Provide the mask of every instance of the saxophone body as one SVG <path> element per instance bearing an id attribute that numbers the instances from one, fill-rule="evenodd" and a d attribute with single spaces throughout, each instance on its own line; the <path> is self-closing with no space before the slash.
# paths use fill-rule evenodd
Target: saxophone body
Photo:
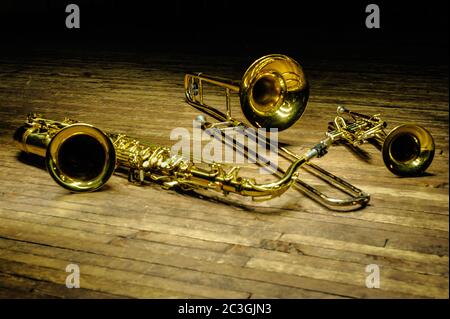
<path id="1" fill-rule="evenodd" d="M 255 200 L 265 200 L 279 196 L 285 192 L 297 178 L 297 171 L 306 161 L 324 152 L 324 147 L 331 145 L 331 141 L 323 141 L 310 150 L 288 168 L 285 175 L 275 182 L 263 184 L 258 184 L 254 179 L 240 176 L 238 165 L 227 170 L 220 164 L 216 163 L 207 164 L 205 169 L 198 167 L 193 163 L 176 154 L 172 154 L 168 147 L 143 142 L 123 134 L 104 132 L 93 126 L 68 119 L 57 121 L 43 118 L 39 115 L 30 114 L 25 123 L 16 130 L 14 138 L 20 150 L 43 157 L 45 157 L 46 168 L 54 180 L 63 187 L 74 192 L 94 191 L 104 185 L 117 168 L 128 170 L 128 181 L 140 184 L 146 181 L 153 181 L 161 183 L 163 187 L 168 189 L 178 187 L 183 190 L 205 189 L 220 192 L 226 195 L 232 193 L 251 197 Z"/>

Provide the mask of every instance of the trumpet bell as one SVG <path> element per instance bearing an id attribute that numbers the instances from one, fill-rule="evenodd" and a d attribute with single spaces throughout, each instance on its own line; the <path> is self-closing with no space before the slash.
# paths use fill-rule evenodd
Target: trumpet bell
<path id="1" fill-rule="evenodd" d="M 271 54 L 263 57 L 255 61 L 247 70 L 243 76 L 240 88 L 240 102 L 242 110 L 247 120 L 256 127 L 273 128 L 277 128 L 281 131 L 293 125 L 302 115 L 306 107 L 309 96 L 309 85 L 302 68 L 297 62 L 288 56 L 277 54 Z"/>
<path id="2" fill-rule="evenodd" d="M 435 148 L 433 137 L 426 129 L 418 125 L 406 124 L 394 128 L 387 136 L 383 145 L 382 152 L 384 163 L 391 172 L 399 176 L 418 176 L 422 175 L 432 162 L 434 156 Z"/>
<path id="3" fill-rule="evenodd" d="M 67 189 L 74 192 L 84 192 L 96 190 L 105 184 L 114 172 L 116 163 L 116 153 L 113 145 L 109 137 L 99 129 L 87 124 L 74 124 L 61 129 L 52 139 L 47 148 L 45 161 L 48 172 L 57 183 Z"/>

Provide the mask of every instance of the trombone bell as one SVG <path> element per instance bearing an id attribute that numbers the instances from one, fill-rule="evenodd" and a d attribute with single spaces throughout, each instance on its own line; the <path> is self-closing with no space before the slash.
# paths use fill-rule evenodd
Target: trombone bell
<path id="1" fill-rule="evenodd" d="M 240 123 L 231 117 L 230 92 L 239 93 L 242 112 L 248 121 L 255 127 L 276 128 L 281 131 L 290 127 L 301 117 L 306 107 L 309 95 L 309 85 L 302 68 L 299 63 L 287 56 L 279 54 L 271 54 L 256 60 L 246 71 L 241 82 L 213 77 L 202 74 L 186 73 L 185 78 L 185 93 L 187 102 L 191 105 L 212 116 L 217 120 L 224 122 Z M 216 85 L 225 89 L 226 95 L 226 113 L 222 112 L 216 108 L 208 105 L 203 101 L 203 82 Z"/>
<path id="2" fill-rule="evenodd" d="M 286 129 L 293 125 L 302 115 L 306 107 L 309 95 L 309 86 L 301 66 L 293 59 L 284 55 L 272 54 L 261 58 L 257 60 L 248 68 L 243 77 L 240 89 L 240 99 L 242 110 L 247 120 L 256 127 L 277 128 L 281 131 Z"/>
<path id="3" fill-rule="evenodd" d="M 418 125 L 406 124 L 395 128 L 387 135 L 383 145 L 382 152 L 384 163 L 391 172 L 399 176 L 418 176 L 424 173 L 431 163 L 434 157 L 435 147 L 432 135 L 424 128 Z"/>

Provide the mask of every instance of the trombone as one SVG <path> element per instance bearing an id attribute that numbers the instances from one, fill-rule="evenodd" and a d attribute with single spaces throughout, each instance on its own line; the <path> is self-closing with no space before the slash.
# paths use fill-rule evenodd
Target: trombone
<path id="1" fill-rule="evenodd" d="M 309 85 L 304 72 L 300 64 L 290 57 L 279 54 L 271 54 L 257 59 L 246 71 L 240 82 L 222 78 L 205 75 L 201 73 L 186 73 L 184 81 L 185 93 L 187 103 L 216 119 L 220 123 L 210 123 L 202 116 L 197 118 L 202 124 L 202 129 L 218 128 L 226 138 L 225 129 L 235 127 L 248 128 L 248 126 L 232 117 L 231 112 L 231 93 L 238 93 L 243 114 L 252 125 L 259 128 L 276 128 L 281 131 L 290 127 L 300 118 L 306 107 L 309 96 Z M 294 187 L 319 203 L 332 210 L 354 210 L 366 206 L 370 199 L 370 195 L 313 163 L 306 161 L 301 167 L 307 172 L 323 181 L 334 188 L 350 196 L 343 199 L 330 197 L 311 185 L 299 179 L 295 180 Z M 226 111 L 223 112 L 209 105 L 204 102 L 204 83 L 212 84 L 225 89 L 226 105 Z M 298 161 L 301 157 L 282 146 L 278 146 L 279 155 L 286 159 L 291 163 Z M 248 159 L 251 155 L 246 148 L 233 142 L 222 139 L 222 142 L 227 143 L 243 153 Z M 327 137 L 327 142 L 320 147 L 317 157 L 323 156 L 334 140 Z M 278 166 L 276 175 L 282 176 L 287 172 Z M 260 165 L 263 161 L 258 156 L 256 160 Z M 266 139 L 266 146 L 270 147 L 271 141 Z"/>
<path id="2" fill-rule="evenodd" d="M 394 174 L 398 176 L 409 177 L 422 175 L 430 165 L 433 159 L 435 150 L 435 146 L 433 137 L 424 127 L 413 124 L 405 124 L 397 126 L 388 133 L 384 132 L 387 124 L 378 114 L 371 116 L 351 111 L 339 105 L 334 122 L 330 123 L 328 135 L 337 136 L 349 143 L 354 147 L 361 145 L 371 139 L 376 141 L 381 147 L 382 157 L 386 167 Z"/>
<path id="3" fill-rule="evenodd" d="M 232 122 L 236 127 L 243 124 L 231 117 L 231 92 L 238 93 L 240 97 L 240 103 L 243 114 L 253 126 L 261 128 L 277 128 L 280 132 L 290 127 L 300 118 L 304 111 L 309 97 L 309 85 L 302 68 L 297 62 L 288 56 L 277 54 L 272 54 L 257 59 L 246 71 L 240 82 L 218 77 L 214 77 L 198 73 L 186 73 L 184 81 L 186 100 L 191 105 L 222 122 Z M 226 105 L 226 113 L 208 105 L 203 100 L 203 83 L 209 83 L 225 89 Z"/>

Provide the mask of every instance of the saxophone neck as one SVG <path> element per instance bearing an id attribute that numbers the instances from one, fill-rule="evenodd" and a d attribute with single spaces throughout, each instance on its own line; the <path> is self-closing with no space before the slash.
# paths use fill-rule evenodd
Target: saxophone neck
<path id="1" fill-rule="evenodd" d="M 292 184 L 297 178 L 298 173 L 297 173 L 300 168 L 310 160 L 316 157 L 322 157 L 327 153 L 327 149 L 331 146 L 333 142 L 333 138 L 328 137 L 318 143 L 313 147 L 307 151 L 306 151 L 304 155 L 300 157 L 289 166 L 284 175 L 277 181 L 273 183 L 259 185 L 255 184 L 254 187 L 257 190 L 265 191 L 272 195 L 270 198 L 274 197 L 279 196 L 289 189 Z"/>
<path id="2" fill-rule="evenodd" d="M 278 180 L 274 182 L 261 184 L 256 182 L 254 178 L 247 178 L 239 176 L 239 167 L 233 167 L 227 173 L 220 164 L 210 164 L 209 169 L 200 169 L 194 166 L 190 167 L 187 171 L 175 184 L 182 185 L 186 187 L 197 188 L 205 188 L 223 192 L 224 194 L 233 193 L 245 196 L 249 196 L 256 200 L 265 200 L 280 196 L 291 187 L 292 183 L 297 179 L 297 175 L 298 169 L 312 158 L 322 156 L 327 152 L 327 148 L 331 145 L 332 139 L 327 137 L 312 148 L 290 165 L 283 176 Z"/>

